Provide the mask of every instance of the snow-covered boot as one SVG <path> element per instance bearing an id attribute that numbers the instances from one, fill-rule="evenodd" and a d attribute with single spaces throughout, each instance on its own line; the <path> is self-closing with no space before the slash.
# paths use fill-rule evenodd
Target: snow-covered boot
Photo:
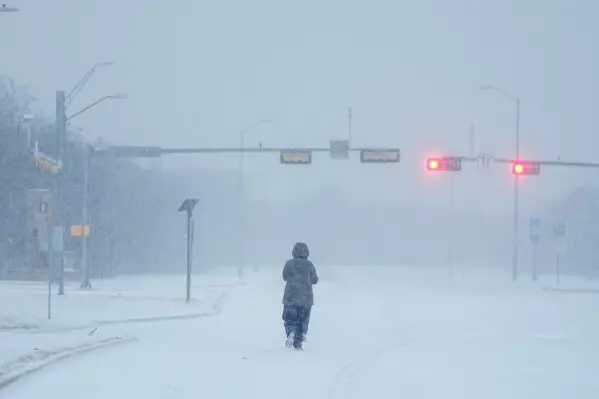
<path id="1" fill-rule="evenodd" d="M 285 346 L 288 348 L 291 348 L 294 342 L 295 334 L 293 331 L 289 333 L 285 342 Z"/>

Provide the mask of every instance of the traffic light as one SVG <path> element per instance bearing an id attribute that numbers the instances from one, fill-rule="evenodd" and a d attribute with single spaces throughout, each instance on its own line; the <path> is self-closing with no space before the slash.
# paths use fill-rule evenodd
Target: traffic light
<path id="1" fill-rule="evenodd" d="M 526 161 L 517 161 L 512 163 L 512 173 L 515 175 L 538 175 L 540 172 L 540 164 L 532 162 Z"/>
<path id="2" fill-rule="evenodd" d="M 428 158 L 426 165 L 428 171 L 461 171 L 461 158 L 457 157 L 434 157 L 432 158 Z"/>

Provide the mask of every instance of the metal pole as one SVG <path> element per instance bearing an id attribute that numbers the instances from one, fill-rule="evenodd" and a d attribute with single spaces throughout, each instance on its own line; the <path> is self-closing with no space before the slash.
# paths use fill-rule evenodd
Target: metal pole
<path id="1" fill-rule="evenodd" d="M 31 124 L 29 123 L 27 123 L 27 150 L 30 151 L 31 151 Z"/>
<path id="2" fill-rule="evenodd" d="M 56 217 L 55 221 L 61 232 L 59 251 L 59 290 L 58 295 L 64 295 L 64 234 L 65 228 L 64 201 L 63 194 L 66 170 L 65 166 L 66 130 L 65 97 L 65 92 L 59 89 L 56 93 L 56 142 L 57 160 L 59 164 L 60 170 L 57 177 L 56 204 L 55 210 L 56 212 Z"/>
<path id="3" fill-rule="evenodd" d="M 352 133 L 352 109 L 353 108 L 349 107 L 348 112 L 348 140 L 349 146 L 351 149 Z"/>
<path id="4" fill-rule="evenodd" d="M 454 273 L 454 258 L 453 260 L 454 243 L 452 231 L 453 226 L 454 208 L 454 176 L 452 172 L 449 176 L 450 180 L 449 201 L 450 209 L 448 221 L 448 265 L 450 277 L 453 277 Z"/>
<path id="5" fill-rule="evenodd" d="M 187 269 L 186 292 L 186 302 L 188 303 L 190 302 L 191 288 L 191 244 L 192 236 L 191 228 L 192 218 L 192 210 L 190 209 L 188 210 L 187 227 Z"/>
<path id="6" fill-rule="evenodd" d="M 533 244 L 533 258 L 532 273 L 532 277 L 533 281 L 538 281 L 537 264 L 538 253 L 537 251 L 538 247 L 536 242 L 534 243 Z"/>
<path id="7" fill-rule="evenodd" d="M 239 253 L 238 278 L 243 278 L 244 274 L 245 250 L 245 198 L 244 175 L 244 152 L 242 151 L 240 155 L 239 164 L 239 174 L 240 196 L 240 200 L 239 204 L 240 208 L 240 235 L 239 240 L 240 244 Z M 239 134 L 240 148 L 244 149 L 245 135 L 243 129 Z"/>
<path id="8" fill-rule="evenodd" d="M 518 276 L 518 254 L 519 250 L 518 235 L 518 224 L 519 202 L 519 179 L 518 175 L 514 175 L 514 228 L 513 257 L 512 280 L 517 282 Z M 520 159 L 520 99 L 516 97 L 516 159 Z"/>
<path id="9" fill-rule="evenodd" d="M 475 155 L 475 142 L 474 129 L 474 125 L 471 125 L 470 128 L 470 137 L 469 143 L 470 157 L 474 157 Z"/>
<path id="10" fill-rule="evenodd" d="M 91 288 L 89 264 L 88 259 L 88 240 L 87 229 L 89 219 L 88 215 L 89 209 L 88 210 L 89 196 L 89 168 L 90 154 L 89 149 L 86 145 L 84 155 L 83 184 L 82 223 L 83 227 L 82 246 L 82 255 L 81 253 L 82 260 L 83 280 L 80 287 L 87 289 Z"/>
<path id="11" fill-rule="evenodd" d="M 48 281 L 47 304 L 47 316 L 49 321 L 51 318 L 51 291 L 52 293 L 53 266 L 54 262 L 53 261 L 54 254 L 53 247 L 53 240 L 52 233 L 53 229 L 50 225 L 48 235 L 49 239 L 48 252 L 49 256 L 48 263 Z"/>
<path id="12" fill-rule="evenodd" d="M 558 287 L 560 284 L 560 256 L 561 255 L 557 254 L 556 261 L 556 283 Z"/>

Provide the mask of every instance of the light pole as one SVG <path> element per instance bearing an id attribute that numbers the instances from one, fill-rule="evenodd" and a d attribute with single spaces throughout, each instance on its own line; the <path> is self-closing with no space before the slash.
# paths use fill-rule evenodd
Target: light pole
<path id="1" fill-rule="evenodd" d="M 67 95 L 63 90 L 56 90 L 56 121 L 55 125 L 56 133 L 56 160 L 58 164 L 59 172 L 57 177 L 55 190 L 56 196 L 56 205 L 54 213 L 52 235 L 55 239 L 53 241 L 59 254 L 58 264 L 60 272 L 59 277 L 59 290 L 58 295 L 64 295 L 64 236 L 65 228 L 64 205 L 63 191 L 66 180 L 65 162 L 64 162 L 67 143 L 67 121 L 84 112 L 99 102 L 99 101 L 89 106 L 69 117 L 66 116 L 66 109 L 76 94 L 79 93 L 98 67 L 112 65 L 112 62 L 101 62 L 94 65 Z M 50 252 L 52 257 L 53 247 Z"/>
<path id="2" fill-rule="evenodd" d="M 56 91 L 56 144 L 57 154 L 56 159 L 58 163 L 60 171 L 57 177 L 56 188 L 56 194 L 55 227 L 52 233 L 58 235 L 56 240 L 59 253 L 59 290 L 58 295 L 64 295 L 64 235 L 66 228 L 65 224 L 64 206 L 65 208 L 63 193 L 66 180 L 65 159 L 65 155 L 67 144 L 67 122 L 80 115 L 104 101 L 108 99 L 123 99 L 128 97 L 123 94 L 117 94 L 105 96 L 67 117 L 66 113 L 67 103 L 67 96 L 63 90 Z M 80 82 L 69 95 L 71 96 L 79 91 L 84 84 L 89 78 L 84 78 Z M 88 72 L 85 76 L 91 76 L 92 72 Z M 94 66 L 90 71 L 96 70 Z"/>
<path id="3" fill-rule="evenodd" d="M 518 278 L 518 251 L 519 247 L 518 242 L 518 224 L 519 202 L 519 176 L 514 173 L 514 201 L 513 224 L 513 231 L 514 235 L 513 240 L 512 278 L 515 282 Z M 483 85 L 479 89 L 488 91 L 490 90 L 498 92 L 510 100 L 515 104 L 516 112 L 515 130 L 516 140 L 516 160 L 519 160 L 520 156 L 520 98 L 512 95 L 504 90 L 498 87 L 490 85 Z"/>
<path id="4" fill-rule="evenodd" d="M 128 97 L 126 94 L 122 93 L 115 93 L 117 94 L 108 95 L 101 98 L 92 103 L 80 110 L 68 117 L 66 119 L 67 122 L 79 115 L 82 114 L 102 102 L 109 99 L 127 99 Z"/>
<path id="5" fill-rule="evenodd" d="M 84 151 L 84 156 L 83 163 L 84 161 L 83 173 L 83 191 L 82 214 L 82 245 L 81 249 L 82 253 L 82 262 L 83 278 L 81 284 L 81 288 L 87 289 L 91 289 L 90 274 L 88 247 L 88 235 L 91 234 L 91 228 L 89 227 L 89 176 L 89 167 L 90 159 L 93 153 L 93 148 L 89 145 L 85 144 Z"/>
<path id="6" fill-rule="evenodd" d="M 273 122 L 268 119 L 260 119 L 239 130 L 239 143 L 241 151 L 239 161 L 239 168 L 240 204 L 240 243 L 239 254 L 238 277 L 242 279 L 244 274 L 245 252 L 245 236 L 246 232 L 245 219 L 245 202 L 244 171 L 244 154 L 243 150 L 245 147 L 245 135 L 251 130 L 263 124 Z"/>
<path id="7" fill-rule="evenodd" d="M 111 66 L 114 64 L 108 60 L 104 62 L 100 62 L 93 65 L 90 69 L 73 88 L 66 96 L 65 101 L 65 107 L 68 108 L 68 107 L 83 88 L 87 82 L 88 82 L 95 72 L 97 68 L 102 67 Z"/>

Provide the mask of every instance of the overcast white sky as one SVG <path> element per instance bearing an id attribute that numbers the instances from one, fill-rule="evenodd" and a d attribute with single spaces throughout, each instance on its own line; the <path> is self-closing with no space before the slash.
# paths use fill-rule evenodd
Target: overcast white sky
<path id="1" fill-rule="evenodd" d="M 53 117 L 55 89 L 69 90 L 96 61 L 114 61 L 114 67 L 100 69 L 73 106 L 72 111 L 108 93 L 127 92 L 131 99 L 105 103 L 77 119 L 75 125 L 115 143 L 173 146 L 237 146 L 237 130 L 260 118 L 274 120 L 248 134 L 247 143 L 277 146 L 327 146 L 330 139 L 345 137 L 347 130 L 347 106 L 354 107 L 354 146 L 400 146 L 403 160 L 399 165 L 361 165 L 357 159 L 333 162 L 321 154 L 309 168 L 278 165 L 278 156 L 250 156 L 247 161 L 248 187 L 253 197 L 292 198 L 301 190 L 334 184 L 351 195 L 375 201 L 447 201 L 447 175 L 427 177 L 423 170 L 424 156 L 434 153 L 467 153 L 469 124 L 475 125 L 477 150 L 509 157 L 514 147 L 514 105 L 496 93 L 478 91 L 479 84 L 494 84 L 522 98 L 522 153 L 534 158 L 597 159 L 597 104 L 599 60 L 597 49 L 599 2 L 591 0 L 418 0 L 312 0 L 296 1 L 272 0 L 170 1 L 140 0 L 12 0 L 8 4 L 22 8 L 20 13 L 0 14 L 0 72 L 28 86 L 39 99 L 40 112 Z M 507 166 L 485 174 L 466 164 L 466 171 L 456 177 L 458 206 L 478 206 L 511 209 L 511 179 Z M 525 179 L 523 199 L 527 212 L 565 188 L 579 183 L 597 183 L 596 170 L 566 171 L 544 168 L 540 177 Z M 189 157 L 163 160 L 163 166 L 237 168 L 237 156 L 211 156 L 202 160 Z"/>

